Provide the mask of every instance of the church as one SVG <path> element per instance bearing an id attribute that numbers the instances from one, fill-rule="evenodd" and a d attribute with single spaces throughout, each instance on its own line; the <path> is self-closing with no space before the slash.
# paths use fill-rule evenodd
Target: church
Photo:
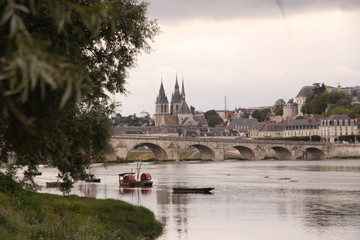
<path id="1" fill-rule="evenodd" d="M 189 126 L 198 127 L 207 126 L 207 122 L 204 114 L 196 114 L 192 113 L 185 99 L 185 93 L 184 82 L 182 79 L 182 85 L 181 92 L 179 86 L 177 76 L 176 77 L 175 86 L 172 95 L 170 105 L 164 89 L 162 80 L 160 86 L 159 93 L 156 100 L 155 105 L 155 126 L 159 127 L 166 125 L 172 125 Z"/>

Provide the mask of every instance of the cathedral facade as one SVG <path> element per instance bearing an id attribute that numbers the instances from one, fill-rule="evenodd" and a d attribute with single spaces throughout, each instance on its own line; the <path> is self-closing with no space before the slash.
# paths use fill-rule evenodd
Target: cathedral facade
<path id="1" fill-rule="evenodd" d="M 185 97 L 185 93 L 184 82 L 182 79 L 182 87 L 180 92 L 177 76 L 176 78 L 175 85 L 172 95 L 170 104 L 169 102 L 164 89 L 162 81 L 160 86 L 159 93 L 156 100 L 155 105 L 155 126 L 171 125 L 196 126 L 207 126 L 207 123 L 204 114 L 198 114 L 194 115 L 191 111 L 187 103 Z"/>

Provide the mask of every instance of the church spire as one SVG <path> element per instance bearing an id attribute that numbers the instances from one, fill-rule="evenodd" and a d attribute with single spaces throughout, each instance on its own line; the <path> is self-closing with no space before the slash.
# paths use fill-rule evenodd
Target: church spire
<path id="1" fill-rule="evenodd" d="M 185 99 L 185 94 L 184 83 L 184 79 L 182 76 L 182 84 L 181 97 L 184 101 Z"/>
<path id="2" fill-rule="evenodd" d="M 179 88 L 178 81 L 178 77 L 176 73 L 176 78 L 175 89 L 178 89 Z"/>
<path id="3" fill-rule="evenodd" d="M 171 102 L 172 103 L 180 103 L 181 101 L 181 96 L 179 88 L 177 73 L 176 75 L 176 79 L 175 86 L 172 99 Z"/>
<path id="4" fill-rule="evenodd" d="M 161 85 L 159 90 L 159 94 L 156 101 L 156 104 L 168 104 L 168 100 L 165 93 L 162 80 L 161 78 Z"/>

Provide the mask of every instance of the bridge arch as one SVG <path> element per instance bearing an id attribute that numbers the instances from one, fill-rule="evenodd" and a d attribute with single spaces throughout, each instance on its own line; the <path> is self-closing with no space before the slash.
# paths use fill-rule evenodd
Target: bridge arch
<path id="1" fill-rule="evenodd" d="M 214 160 L 215 158 L 215 154 L 213 150 L 207 146 L 199 144 L 192 144 L 194 145 L 190 145 L 189 147 L 193 147 L 197 149 L 200 153 L 201 155 L 201 159 L 204 160 Z"/>
<path id="2" fill-rule="evenodd" d="M 271 147 L 271 149 L 275 151 L 278 159 L 281 160 L 290 160 L 292 159 L 292 155 L 290 151 L 286 148 L 278 146 L 274 146 L 276 147 Z"/>
<path id="3" fill-rule="evenodd" d="M 166 151 L 160 146 L 152 143 L 140 143 L 142 144 L 138 144 L 132 147 L 129 151 L 134 149 L 138 147 L 145 146 L 149 148 L 153 152 L 155 159 L 160 160 L 164 160 L 168 159 Z"/>
<path id="4" fill-rule="evenodd" d="M 306 148 L 304 152 L 304 159 L 307 160 L 323 160 L 325 157 L 325 155 L 323 151 L 317 148 L 313 147 L 308 147 L 310 148 Z"/>
<path id="5" fill-rule="evenodd" d="M 234 146 L 233 148 L 237 149 L 240 153 L 240 157 L 244 159 L 251 160 L 251 159 L 255 159 L 255 154 L 253 150 L 251 148 L 243 146 Z"/>

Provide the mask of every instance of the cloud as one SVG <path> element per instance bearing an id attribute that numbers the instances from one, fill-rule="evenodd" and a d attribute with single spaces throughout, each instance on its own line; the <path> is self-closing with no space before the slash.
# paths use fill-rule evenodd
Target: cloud
<path id="1" fill-rule="evenodd" d="M 153 114 L 155 109 L 154 105 L 162 78 L 168 98 L 172 95 L 176 73 L 180 79 L 184 76 L 187 103 L 198 110 L 223 109 L 225 94 L 227 97 L 227 108 L 232 109 L 236 106 L 249 107 L 253 106 L 272 105 L 279 98 L 289 99 L 296 96 L 301 87 L 323 81 L 326 85 L 335 86 L 339 83 L 343 86 L 359 86 L 360 72 L 359 40 L 360 36 L 360 29 L 358 25 L 360 18 L 360 1 L 340 0 L 231 0 L 214 1 L 210 0 L 149 0 L 150 18 L 158 18 L 162 33 L 156 37 L 152 53 L 139 56 L 138 67 L 131 70 L 126 88 L 132 93 L 127 96 L 116 96 L 123 104 L 120 109 L 125 115 L 147 111 Z M 285 14 L 284 19 L 277 2 L 280 2 Z"/>
<path id="2" fill-rule="evenodd" d="M 360 0 L 354 0 L 300 0 L 296 1 L 292 0 L 212 0 L 147 0 L 150 4 L 149 8 L 150 16 L 154 18 L 158 18 L 162 21 L 180 21 L 192 19 L 213 19 L 218 20 L 238 18 L 278 18 L 285 14 L 285 15 L 289 15 L 330 10 L 349 11 L 356 9 L 360 9 Z"/>

